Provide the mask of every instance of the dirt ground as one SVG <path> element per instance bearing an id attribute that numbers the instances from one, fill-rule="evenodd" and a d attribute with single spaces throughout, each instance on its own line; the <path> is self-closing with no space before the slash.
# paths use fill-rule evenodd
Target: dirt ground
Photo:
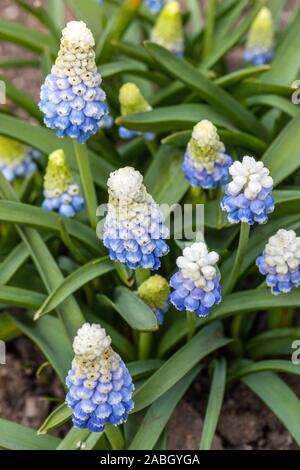
<path id="1" fill-rule="evenodd" d="M 36 371 L 45 361 L 38 349 L 27 338 L 18 338 L 8 345 L 7 366 L 0 366 L 0 416 L 37 429 L 51 410 L 63 399 L 64 393 L 62 386 L 49 365 L 44 367 L 38 376 Z M 235 386 L 227 393 L 213 448 L 218 449 L 299 449 L 296 443 L 274 415 L 269 410 L 254 394 L 240 383 Z M 208 382 L 204 377 L 196 381 L 173 415 L 170 423 L 169 444 L 169 449 L 199 449 L 199 437 L 201 433 L 208 393 Z M 16 86 L 24 90 L 37 101 L 42 78 L 38 70 L 26 67 L 20 71 L 0 69 L 0 73 L 11 79 Z M 38 23 L 19 9 L 12 0 L 1 0 L 0 19 L 20 22 L 36 29 L 42 29 Z M 30 58 L 31 54 L 16 46 L 2 42 L 0 46 L 0 58 L 7 58 L 24 57 Z M 300 382 L 295 378 L 287 377 L 288 382 L 300 397 Z M 286 21 L 293 6 L 298 5 L 300 0 L 288 2 L 282 21 Z M 239 51 L 230 58 L 233 67 L 239 59 Z M 66 425 L 55 434 L 60 436 L 64 435 L 67 429 Z M 39 2 L 32 0 L 32 5 Z"/>
<path id="2" fill-rule="evenodd" d="M 64 398 L 63 386 L 39 350 L 26 337 L 21 337 L 8 344 L 7 351 L 7 364 L 0 366 L 0 416 L 34 428 L 38 429 L 46 417 Z M 217 450 L 235 449 L 250 450 L 255 449 L 300 450 L 290 435 L 279 421 L 259 399 L 245 386 L 240 384 L 235 386 L 227 393 L 213 446 Z M 199 448 L 199 443 L 208 396 L 208 379 L 202 376 L 195 382 L 190 390 L 174 412 L 169 425 L 170 430 L 168 440 L 169 449 L 182 449 L 193 450 Z M 285 378 L 300 398 L 300 381 L 290 376 Z M 68 424 L 55 431 L 56 436 L 63 437 L 69 428 Z"/>

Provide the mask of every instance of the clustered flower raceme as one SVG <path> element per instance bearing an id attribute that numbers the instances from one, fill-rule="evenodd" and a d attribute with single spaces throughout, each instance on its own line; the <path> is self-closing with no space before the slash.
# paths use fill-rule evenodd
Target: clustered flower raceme
<path id="1" fill-rule="evenodd" d="M 80 143 L 84 143 L 91 135 L 96 133 L 99 128 L 102 117 L 107 113 L 107 107 L 105 103 L 105 92 L 100 88 L 101 76 L 97 71 L 94 48 L 95 42 L 92 34 L 83 21 L 70 21 L 62 32 L 61 46 L 55 63 L 41 88 L 41 96 L 39 106 L 44 115 L 44 122 L 50 129 L 55 129 L 58 137 L 68 136 L 75 139 Z"/>
<path id="2" fill-rule="evenodd" d="M 261 273 L 266 276 L 266 284 L 271 287 L 272 294 L 277 294 L 290 292 L 293 287 L 298 287 L 300 284 L 300 239 L 293 230 L 279 229 L 275 235 L 270 237 L 266 245 L 262 255 L 257 258 L 256 263 Z"/>
<path id="3" fill-rule="evenodd" d="M 199 187 L 206 189 L 214 188 L 218 186 L 222 186 L 226 184 L 228 180 L 228 169 L 232 162 L 231 157 L 225 153 L 225 146 L 220 140 L 215 126 L 209 120 L 203 120 L 194 126 L 191 139 L 188 144 L 185 154 L 183 164 L 183 172 L 187 180 L 192 186 Z"/>
<path id="4" fill-rule="evenodd" d="M 37 170 L 37 166 L 34 160 L 40 157 L 40 152 L 35 150 L 30 149 L 21 143 L 11 139 L 4 136 L 0 136 L 0 170 L 6 179 L 10 182 L 14 181 L 18 177 L 26 177 Z"/>
<path id="5" fill-rule="evenodd" d="M 86 428 L 92 432 L 103 432 L 106 424 L 118 425 L 123 423 L 127 420 L 129 412 L 133 409 L 134 405 L 132 398 L 134 387 L 131 376 L 122 359 L 111 347 L 111 339 L 100 325 L 85 323 L 78 331 L 73 343 L 73 348 L 75 355 L 72 363 L 72 367 L 67 376 L 66 383 L 69 390 L 66 396 L 66 403 L 73 411 L 72 420 L 75 427 Z"/>
<path id="6" fill-rule="evenodd" d="M 44 200 L 41 207 L 48 210 L 56 210 L 61 214 L 67 217 L 72 217 L 83 209 L 85 205 L 78 186 L 74 181 L 70 170 L 66 161 L 64 151 L 60 149 L 55 151 L 49 156 L 48 163 L 44 179 Z"/>
<path id="7" fill-rule="evenodd" d="M 121 87 L 119 91 L 119 99 L 121 111 L 121 116 L 127 116 L 131 114 L 137 113 L 141 113 L 151 111 L 152 107 L 143 96 L 140 90 L 136 84 L 128 82 Z M 120 125 L 119 130 L 119 135 L 122 139 L 127 140 L 135 137 L 139 135 L 143 135 L 146 140 L 153 140 L 156 136 L 151 132 L 146 132 L 144 133 L 136 131 L 130 130 Z"/>
<path id="8" fill-rule="evenodd" d="M 158 206 L 153 199 L 148 193 L 143 183 L 143 178 L 140 172 L 131 167 L 125 167 L 111 173 L 107 183 L 109 195 L 108 212 L 104 224 L 103 243 L 109 250 L 110 259 L 121 262 L 133 269 L 141 267 L 153 270 L 157 270 L 160 266 L 160 258 L 168 253 L 169 249 L 165 239 L 168 235 L 168 230 L 164 223 L 164 220 Z"/>
<path id="9" fill-rule="evenodd" d="M 266 7 L 261 9 L 253 23 L 249 32 L 245 50 L 243 56 L 245 62 L 250 62 L 256 65 L 268 64 L 271 60 L 273 56 L 273 24 L 271 11 Z"/>
<path id="10" fill-rule="evenodd" d="M 157 13 L 163 8 L 165 1 L 166 0 L 144 0 L 144 2 L 148 8 L 149 8 L 152 13 Z"/>
<path id="11" fill-rule="evenodd" d="M 162 10 L 157 19 L 151 34 L 151 41 L 167 49 L 176 55 L 181 57 L 184 53 L 184 36 L 182 23 L 180 3 L 177 1 L 172 0 L 167 3 Z"/>
<path id="12" fill-rule="evenodd" d="M 255 223 L 263 224 L 267 222 L 268 218 L 268 214 L 274 210 L 274 201 L 272 196 L 273 180 L 269 174 L 269 170 L 264 166 L 263 162 L 257 161 L 252 157 L 248 156 L 244 156 L 242 162 L 236 161 L 229 167 L 229 172 L 232 177 L 232 181 L 225 187 L 225 195 L 221 203 L 222 209 L 228 213 L 228 221 L 233 224 L 243 222 L 252 225 Z"/>
<path id="13" fill-rule="evenodd" d="M 153 310 L 156 316 L 158 324 L 162 324 L 163 323 L 165 315 L 168 310 L 170 306 L 169 296 L 170 292 L 169 284 L 166 279 L 161 276 L 157 274 L 150 277 L 141 284 L 138 289 L 138 294 L 141 299 Z"/>
<path id="14" fill-rule="evenodd" d="M 170 280 L 170 286 L 175 289 L 170 295 L 170 302 L 180 311 L 187 310 L 193 312 L 200 317 L 204 317 L 208 315 L 212 306 L 221 302 L 221 288 L 219 275 L 215 266 L 219 259 L 218 254 L 213 251 L 209 252 L 205 242 L 197 242 L 183 250 L 183 255 L 177 258 L 176 263 L 179 269 Z"/>

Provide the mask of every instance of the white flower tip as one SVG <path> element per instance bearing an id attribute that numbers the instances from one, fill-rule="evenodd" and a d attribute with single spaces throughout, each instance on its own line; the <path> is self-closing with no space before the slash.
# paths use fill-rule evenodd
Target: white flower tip
<path id="1" fill-rule="evenodd" d="M 205 284 L 206 280 L 212 280 L 216 275 L 216 270 L 213 266 L 218 262 L 219 258 L 217 253 L 213 251 L 209 252 L 205 243 L 203 242 L 196 242 L 183 250 L 183 256 L 178 257 L 176 262 L 178 267 L 181 271 L 181 274 L 186 278 L 201 282 Z"/>
<path id="2" fill-rule="evenodd" d="M 83 21 L 69 21 L 62 32 L 62 37 L 67 41 L 73 44 L 83 44 L 89 47 L 94 47 L 95 41 L 92 33 L 90 29 L 86 25 Z"/>
<path id="3" fill-rule="evenodd" d="M 131 167 L 125 167 L 117 170 L 111 173 L 109 178 L 107 184 L 113 196 L 119 199 L 133 199 L 137 196 L 141 189 L 143 182 L 143 178 L 140 172 Z"/>
<path id="4" fill-rule="evenodd" d="M 85 355 L 88 357 L 98 357 L 110 346 L 111 342 L 111 338 L 106 333 L 104 328 L 97 324 L 93 324 L 85 323 L 77 332 L 77 334 L 73 342 L 73 348 L 75 355 L 79 355 L 81 356 Z"/>
<path id="5" fill-rule="evenodd" d="M 218 135 L 217 129 L 211 121 L 207 120 L 202 120 L 194 126 L 192 134 L 192 138 L 196 141 L 199 146 L 208 146 L 214 148 L 218 150 L 224 150 L 224 146 L 221 142 Z"/>
<path id="6" fill-rule="evenodd" d="M 291 230 L 279 229 L 276 234 L 270 237 L 267 244 L 265 248 L 265 260 L 267 264 L 271 266 L 275 266 L 278 273 L 281 274 L 285 274 L 288 270 L 288 266 L 292 269 L 298 268 L 300 261 L 300 237 L 297 237 L 295 231 Z"/>
<path id="7" fill-rule="evenodd" d="M 262 161 L 256 161 L 252 156 L 243 156 L 242 162 L 236 161 L 229 167 L 229 172 L 232 177 L 232 181 L 229 183 L 228 188 L 229 193 L 233 196 L 237 195 L 242 191 L 248 199 L 255 199 L 256 197 L 263 188 L 270 189 L 273 185 L 273 180 L 271 176 L 269 176 L 269 170 L 264 165 Z"/>

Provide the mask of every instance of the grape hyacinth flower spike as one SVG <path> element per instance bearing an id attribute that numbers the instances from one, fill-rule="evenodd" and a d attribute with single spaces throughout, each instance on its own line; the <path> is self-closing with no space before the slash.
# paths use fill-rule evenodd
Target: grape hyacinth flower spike
<path id="1" fill-rule="evenodd" d="M 141 267 L 153 270 L 159 269 L 160 265 L 160 258 L 168 253 L 169 248 L 165 240 L 168 235 L 168 230 L 164 223 L 163 217 L 158 206 L 146 189 L 143 183 L 143 178 L 140 172 L 131 167 L 125 167 L 111 173 L 107 183 L 108 187 L 109 197 L 108 210 L 104 225 L 103 240 L 104 245 L 109 249 L 109 254 L 111 259 L 123 263 L 130 268 L 134 269 Z"/>
<path id="2" fill-rule="evenodd" d="M 94 47 L 95 42 L 92 34 L 83 21 L 72 21 L 67 24 L 62 33 L 60 49 L 56 61 L 42 86 L 39 106 L 44 115 L 44 122 L 47 127 L 55 130 L 58 137 L 68 136 L 77 140 L 80 144 L 86 142 L 90 136 L 96 133 L 100 126 L 101 119 L 107 112 L 107 107 L 104 102 L 106 95 L 100 87 L 102 79 L 96 68 Z"/>
<path id="3" fill-rule="evenodd" d="M 41 207 L 47 210 L 55 210 L 67 217 L 72 217 L 83 209 L 85 205 L 78 186 L 74 181 L 73 177 L 66 161 L 64 151 L 60 149 L 53 152 L 49 157 L 45 175 L 44 178 L 44 200 Z"/>
<path id="4" fill-rule="evenodd" d="M 175 289 L 170 295 L 170 300 L 177 310 L 182 311 L 186 310 L 190 312 L 194 312 L 197 316 L 204 317 L 208 315 L 212 306 L 221 302 L 221 293 L 220 278 L 215 266 L 219 259 L 218 254 L 213 251 L 209 252 L 205 242 L 197 242 L 189 247 L 184 248 L 182 256 L 178 257 L 176 263 L 179 269 L 170 280 L 170 286 Z"/>
<path id="5" fill-rule="evenodd" d="M 6 179 L 10 182 L 14 181 L 18 177 L 26 177 L 37 170 L 36 162 L 35 164 L 34 160 L 40 157 L 40 152 L 30 149 L 21 143 L 11 139 L 4 136 L 0 136 L 0 170 Z"/>
<path id="6" fill-rule="evenodd" d="M 145 5 L 149 8 L 152 13 L 157 13 L 163 8 L 165 1 L 166 0 L 144 0 Z"/>
<path id="7" fill-rule="evenodd" d="M 153 310 L 156 316 L 158 324 L 162 324 L 163 323 L 165 315 L 168 310 L 170 306 L 169 296 L 170 292 L 169 284 L 166 279 L 161 276 L 157 274 L 152 276 L 147 279 L 139 286 L 138 290 L 138 294 L 141 299 Z"/>
<path id="8" fill-rule="evenodd" d="M 225 187 L 225 194 L 220 207 L 227 212 L 228 219 L 230 223 L 235 224 L 241 222 L 251 225 L 255 223 L 264 224 L 268 221 L 268 214 L 274 210 L 274 201 L 272 196 L 273 180 L 269 174 L 269 170 L 264 166 L 263 162 L 257 161 L 252 157 L 248 156 L 244 156 L 242 162 L 236 161 L 229 167 L 229 173 L 232 177 L 232 181 Z"/>
<path id="9" fill-rule="evenodd" d="M 184 38 L 180 2 L 172 0 L 166 4 L 160 13 L 153 28 L 151 35 L 151 41 L 167 49 L 171 52 L 180 57 L 182 57 L 184 53 Z"/>
<path id="10" fill-rule="evenodd" d="M 300 284 L 300 239 L 293 230 L 279 229 L 276 234 L 270 237 L 261 256 L 257 258 L 256 263 L 259 269 L 260 273 L 266 276 L 266 284 L 271 287 L 271 290 L 273 294 L 277 295 L 281 293 L 287 293 L 291 291 L 293 287 L 298 287 Z"/>
<path id="11" fill-rule="evenodd" d="M 75 427 L 87 429 L 92 432 L 103 432 L 106 424 L 118 425 L 126 422 L 129 413 L 134 407 L 132 396 L 134 389 L 131 376 L 122 359 L 111 347 L 111 339 L 100 325 L 85 323 L 78 331 L 73 343 L 74 357 L 71 368 L 66 379 L 66 383 L 69 390 L 66 396 L 66 403 L 73 411 L 72 420 Z"/>
<path id="12" fill-rule="evenodd" d="M 246 48 L 243 55 L 244 61 L 253 63 L 255 65 L 261 65 L 268 64 L 271 60 L 273 56 L 273 23 L 271 11 L 266 6 L 260 10 L 251 27 L 246 44 Z"/>
<path id="13" fill-rule="evenodd" d="M 151 106 L 144 97 L 138 87 L 135 83 L 128 82 L 121 87 L 119 91 L 119 98 L 121 113 L 122 116 L 127 116 L 131 114 L 147 112 L 152 110 Z M 146 140 L 152 140 L 155 138 L 155 134 L 151 132 L 147 132 L 143 133 L 127 129 L 121 125 L 119 128 L 119 135 L 122 139 L 127 140 L 135 137 L 139 135 L 143 135 Z"/>
<path id="14" fill-rule="evenodd" d="M 188 182 L 194 187 L 200 187 L 205 189 L 209 189 L 225 185 L 228 180 L 228 169 L 232 162 L 231 157 L 225 153 L 225 146 L 220 140 L 215 126 L 209 120 L 202 120 L 194 126 L 191 138 L 187 146 L 183 163 L 183 173 Z"/>

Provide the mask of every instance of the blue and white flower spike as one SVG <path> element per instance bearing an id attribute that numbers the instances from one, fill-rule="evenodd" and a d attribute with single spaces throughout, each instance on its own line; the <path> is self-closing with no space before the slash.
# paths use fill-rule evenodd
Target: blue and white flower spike
<path id="1" fill-rule="evenodd" d="M 113 116 L 109 113 L 107 114 L 105 114 L 102 119 L 101 119 L 99 128 L 102 129 L 110 129 L 112 128 L 114 124 L 114 120 Z"/>
<path id="2" fill-rule="evenodd" d="M 206 317 L 209 313 L 212 306 L 221 302 L 221 293 L 220 278 L 215 266 L 219 259 L 219 255 L 215 251 L 209 252 L 205 242 L 197 242 L 189 247 L 184 248 L 182 256 L 178 257 L 176 263 L 179 269 L 170 280 L 170 286 L 175 289 L 170 295 L 170 300 L 177 310 L 182 311 L 186 310 L 194 313 L 200 317 Z"/>
<path id="3" fill-rule="evenodd" d="M 56 61 L 42 86 L 39 106 L 44 115 L 44 122 L 47 127 L 55 130 L 58 137 L 68 136 L 75 139 L 80 143 L 86 142 L 90 136 L 96 133 L 100 126 L 101 120 L 108 110 L 105 102 L 105 93 L 100 87 L 102 79 L 97 70 L 94 48 L 95 42 L 92 34 L 83 21 L 70 21 L 62 32 L 61 46 Z"/>
<path id="4" fill-rule="evenodd" d="M 235 224 L 240 222 L 244 222 L 250 225 L 255 223 L 264 224 L 268 221 L 268 214 L 274 210 L 274 201 L 272 196 L 273 180 L 269 174 L 269 170 L 264 166 L 263 162 L 257 161 L 252 157 L 248 156 L 244 156 L 242 162 L 236 160 L 229 169 L 229 172 L 232 177 L 232 181 L 225 187 L 225 194 L 220 207 L 227 212 L 228 219 L 230 223 Z"/>
<path id="5" fill-rule="evenodd" d="M 266 245 L 262 255 L 257 258 L 256 263 L 261 273 L 266 276 L 266 284 L 271 287 L 272 294 L 289 293 L 294 287 L 298 287 L 300 284 L 300 239 L 293 230 L 279 229 L 275 235 L 270 237 Z"/>
<path id="6" fill-rule="evenodd" d="M 167 312 L 170 306 L 170 302 L 169 298 L 170 290 L 167 280 L 163 277 L 157 274 L 155 274 L 147 279 L 139 286 L 138 290 L 138 294 L 141 299 L 153 310 L 156 316 L 158 324 L 162 324 L 164 320 L 166 312 Z"/>
<path id="7" fill-rule="evenodd" d="M 108 210 L 104 224 L 103 241 L 104 245 L 108 248 L 110 257 L 113 260 L 118 261 L 133 269 L 140 267 L 152 270 L 158 270 L 161 264 L 160 258 L 168 253 L 169 248 L 165 240 L 169 234 L 167 227 L 165 226 L 163 216 L 158 206 L 153 199 L 148 193 L 143 183 L 143 178 L 140 172 L 131 167 L 125 167 L 111 173 L 107 183 L 109 195 Z"/>
<path id="8" fill-rule="evenodd" d="M 13 182 L 16 178 L 21 177 L 26 177 L 37 170 L 37 167 L 34 161 L 40 156 L 40 152 L 30 149 L 21 143 L 11 139 L 4 136 L 0 136 L 0 170 L 4 176 L 9 182 Z"/>
<path id="9" fill-rule="evenodd" d="M 53 152 L 49 157 L 45 175 L 44 178 L 44 200 L 42 204 L 42 208 L 53 211 L 57 211 L 61 214 L 67 217 L 73 217 L 78 212 L 82 211 L 85 205 L 84 200 L 80 194 L 79 186 L 75 183 L 66 161 L 64 151 L 60 149 Z"/>
<path id="10" fill-rule="evenodd" d="M 127 116 L 131 114 L 147 112 L 152 110 L 151 106 L 144 97 L 138 87 L 135 83 L 128 82 L 122 85 L 119 91 L 119 98 L 121 113 L 122 116 Z M 122 126 L 119 129 L 119 135 L 122 139 L 127 140 L 135 137 L 141 135 L 147 140 L 152 140 L 155 138 L 155 134 L 151 132 L 146 132 L 144 133 L 136 131 L 130 130 Z"/>
<path id="11" fill-rule="evenodd" d="M 255 65 L 261 65 L 268 64 L 271 60 L 273 56 L 273 42 L 274 38 L 272 14 L 270 10 L 266 7 L 265 7 L 260 10 L 251 27 L 246 44 L 246 48 L 243 55 L 244 61 L 252 63 Z"/>
<path id="12" fill-rule="evenodd" d="M 159 12 L 163 7 L 165 3 L 165 0 L 144 0 L 145 5 L 149 8 L 151 12 L 155 14 Z"/>
<path id="13" fill-rule="evenodd" d="M 157 19 L 151 34 L 151 41 L 167 49 L 171 52 L 180 57 L 182 57 L 184 53 L 184 36 L 181 13 L 180 2 L 172 0 L 167 3 L 162 10 Z"/>
<path id="14" fill-rule="evenodd" d="M 185 177 L 192 186 L 207 189 L 215 188 L 226 184 L 229 176 L 228 170 L 232 162 L 231 157 L 225 153 L 225 146 L 220 140 L 215 126 L 209 120 L 202 120 L 194 126 L 191 138 L 187 146 L 183 163 L 183 172 Z"/>
<path id="15" fill-rule="evenodd" d="M 106 424 L 119 425 L 126 422 L 129 413 L 134 407 L 132 396 L 134 389 L 131 376 L 122 359 L 111 347 L 111 339 L 100 325 L 85 323 L 78 331 L 73 343 L 74 357 L 71 368 L 66 379 L 66 383 L 69 390 L 66 396 L 66 404 L 73 410 L 72 419 L 74 427 L 87 429 L 92 432 L 103 432 Z"/>

